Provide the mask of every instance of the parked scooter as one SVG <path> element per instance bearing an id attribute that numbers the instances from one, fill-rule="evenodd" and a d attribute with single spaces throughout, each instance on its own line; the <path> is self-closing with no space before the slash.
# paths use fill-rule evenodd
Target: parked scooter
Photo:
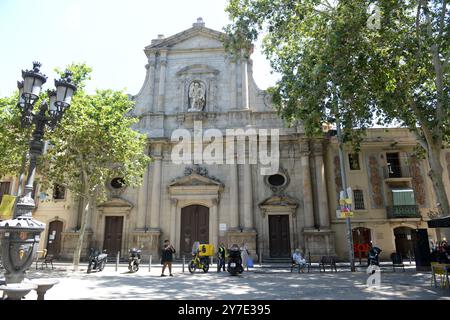
<path id="1" fill-rule="evenodd" d="M 100 251 L 91 248 L 90 252 L 89 261 L 87 272 L 88 273 L 92 272 L 92 270 L 95 270 L 99 272 L 103 270 L 107 262 L 107 254 L 105 249 L 102 254 Z"/>
<path id="2" fill-rule="evenodd" d="M 128 268 L 130 272 L 136 272 L 139 270 L 139 266 L 141 259 L 141 250 L 140 250 L 136 248 L 133 248 L 129 250 L 129 264 Z"/>
<path id="3" fill-rule="evenodd" d="M 227 271 L 232 275 L 237 275 L 238 273 L 242 273 L 244 270 L 242 264 L 241 252 L 239 247 L 237 244 L 233 244 L 229 250 L 228 251 L 229 254 L 228 259 Z"/>

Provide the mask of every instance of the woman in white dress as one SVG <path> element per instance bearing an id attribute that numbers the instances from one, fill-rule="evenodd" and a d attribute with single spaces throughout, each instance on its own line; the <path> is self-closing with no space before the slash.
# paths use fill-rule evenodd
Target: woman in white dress
<path id="1" fill-rule="evenodd" d="M 240 249 L 241 251 L 242 267 L 248 271 L 247 261 L 249 256 L 248 248 L 246 244 L 244 243 L 243 243 Z"/>

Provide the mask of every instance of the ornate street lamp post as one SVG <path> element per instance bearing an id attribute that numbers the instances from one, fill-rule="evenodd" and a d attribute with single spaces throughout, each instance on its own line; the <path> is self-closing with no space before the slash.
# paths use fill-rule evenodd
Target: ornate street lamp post
<path id="1" fill-rule="evenodd" d="M 46 125 L 53 130 L 60 121 L 65 111 L 69 107 L 72 96 L 76 89 L 76 85 L 72 84 L 71 73 L 67 70 L 61 80 L 55 80 L 56 90 L 48 91 L 49 103 L 45 100 L 40 104 L 39 110 L 34 111 L 34 106 L 39 97 L 42 86 L 48 78 L 40 72 L 40 62 L 33 62 L 33 69 L 22 71 L 23 81 L 18 82 L 19 94 L 19 101 L 17 105 L 21 112 L 22 127 L 29 127 L 34 125 L 34 129 L 30 143 L 29 152 L 30 162 L 24 193 L 19 192 L 19 199 L 16 205 L 13 219 L 0 222 L 0 236 L 2 248 L 2 259 L 5 270 L 5 280 L 8 285 L 20 283 L 24 280 L 25 272 L 32 263 L 38 247 L 41 232 L 45 229 L 45 224 L 32 218 L 32 212 L 36 206 L 32 194 L 36 168 L 37 158 L 42 155 L 44 145 L 43 138 Z"/>

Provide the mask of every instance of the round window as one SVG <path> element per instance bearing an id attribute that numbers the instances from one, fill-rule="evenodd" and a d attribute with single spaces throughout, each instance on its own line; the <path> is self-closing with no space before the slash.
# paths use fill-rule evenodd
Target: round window
<path id="1" fill-rule="evenodd" d="M 268 180 L 267 180 L 270 185 L 277 187 L 283 186 L 286 182 L 286 178 L 282 175 L 280 174 L 276 174 L 268 177 Z"/>
<path id="2" fill-rule="evenodd" d="M 119 178 L 116 178 L 112 179 L 110 185 L 111 183 L 111 186 L 115 189 L 120 189 L 124 187 L 125 185 L 123 178 L 117 177 Z"/>

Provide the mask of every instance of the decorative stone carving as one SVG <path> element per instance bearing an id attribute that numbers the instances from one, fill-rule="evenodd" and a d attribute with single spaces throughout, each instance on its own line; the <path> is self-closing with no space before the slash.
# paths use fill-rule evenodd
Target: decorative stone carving
<path id="1" fill-rule="evenodd" d="M 423 186 L 424 184 L 424 180 L 421 174 L 420 164 L 419 160 L 415 157 L 411 157 L 410 159 L 411 159 L 410 167 L 412 178 L 412 186 L 415 191 L 417 205 L 418 203 L 421 207 L 425 205 L 425 191 Z"/>
<path id="2" fill-rule="evenodd" d="M 194 165 L 193 167 L 186 167 L 184 171 L 184 176 L 189 176 L 195 173 L 201 176 L 208 178 L 217 182 L 221 182 L 219 179 L 213 176 L 210 176 L 207 169 L 198 165 Z M 174 181 L 178 179 L 180 178 L 176 178 Z"/>
<path id="3" fill-rule="evenodd" d="M 382 184 L 382 180 L 379 173 L 377 157 L 374 155 L 370 155 L 369 158 L 369 169 L 370 175 L 369 180 L 371 185 L 372 193 L 371 191 L 372 197 L 373 204 L 372 202 L 372 204 L 374 208 L 378 208 L 383 207 Z"/>
<path id="4" fill-rule="evenodd" d="M 206 87 L 204 83 L 200 81 L 197 80 L 192 82 L 189 86 L 188 93 L 188 100 L 189 104 L 188 111 L 203 111 L 204 108 L 206 104 Z"/>
<path id="5" fill-rule="evenodd" d="M 265 176 L 264 179 L 265 182 L 274 193 L 276 195 L 281 195 L 285 189 L 286 189 L 290 182 L 290 177 L 289 179 L 288 171 L 285 169 L 280 167 L 279 171 L 276 174 L 268 176 Z M 276 184 L 271 183 L 270 178 L 275 176 L 277 175 L 281 175 L 284 179 L 284 183 Z"/>

